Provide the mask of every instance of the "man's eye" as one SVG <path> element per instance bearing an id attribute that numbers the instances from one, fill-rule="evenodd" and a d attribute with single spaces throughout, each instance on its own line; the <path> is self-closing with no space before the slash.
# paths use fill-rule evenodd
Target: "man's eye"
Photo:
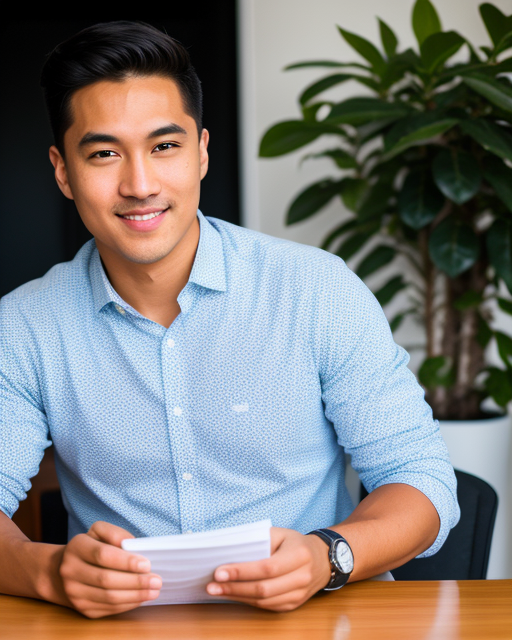
<path id="1" fill-rule="evenodd" d="M 106 158 L 114 156 L 116 154 L 112 151 L 108 150 L 102 150 L 97 152 L 92 155 L 93 158 Z"/>
<path id="2" fill-rule="evenodd" d="M 159 143 L 155 148 L 155 151 L 165 151 L 173 148 L 177 146 L 175 143 L 169 142 Z"/>

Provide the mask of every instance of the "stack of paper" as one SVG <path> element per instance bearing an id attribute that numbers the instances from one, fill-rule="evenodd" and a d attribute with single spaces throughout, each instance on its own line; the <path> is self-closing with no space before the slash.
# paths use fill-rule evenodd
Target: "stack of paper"
<path id="1" fill-rule="evenodd" d="M 125 539 L 122 543 L 122 548 L 146 557 L 151 563 L 151 571 L 161 576 L 163 584 L 159 597 L 152 601 L 145 602 L 144 605 L 214 602 L 226 602 L 225 599 L 209 595 L 206 591 L 206 585 L 213 580 L 213 573 L 219 565 L 258 560 L 270 557 L 270 519 L 253 523 L 211 531 L 180 535 Z"/>

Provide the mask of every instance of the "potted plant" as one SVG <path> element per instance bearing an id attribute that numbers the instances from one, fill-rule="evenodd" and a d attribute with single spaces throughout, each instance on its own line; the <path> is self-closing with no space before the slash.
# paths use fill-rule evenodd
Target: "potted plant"
<path id="1" fill-rule="evenodd" d="M 512 18 L 488 2 L 478 7 L 491 43 L 477 48 L 455 30 L 443 31 L 437 12 L 429 0 L 416 0 L 412 13 L 412 26 L 419 46 L 400 51 L 396 34 L 379 18 L 380 46 L 339 26 L 340 36 L 359 54 L 361 62 L 318 60 L 291 64 L 286 70 L 317 66 L 329 70 L 326 75 L 304 89 L 299 98 L 300 118 L 271 125 L 260 141 L 260 157 L 271 158 L 295 151 L 326 135 L 330 141 L 322 151 L 306 155 L 305 159 L 331 158 L 336 173 L 308 186 L 293 199 L 286 216 L 286 224 L 295 224 L 314 215 L 337 196 L 352 215 L 341 214 L 339 225 L 328 234 L 321 247 L 355 263 L 354 271 L 364 280 L 399 263 L 398 255 L 409 263 L 374 292 L 383 308 L 401 291 L 407 295 L 407 305 L 389 321 L 394 332 L 408 315 L 424 327 L 425 357 L 417 373 L 435 417 L 440 420 L 454 465 L 485 477 L 486 473 L 460 463 L 445 428 L 466 423 L 473 428 L 484 428 L 479 440 L 491 440 L 488 424 L 494 423 L 504 434 L 497 446 L 505 457 L 509 452 L 510 422 L 505 408 L 512 399 L 512 337 L 494 326 L 495 308 L 512 316 L 512 84 Z M 361 93 L 339 102 L 322 98 L 323 93 L 349 81 L 358 84 Z M 494 343 L 503 365 L 491 365 L 486 354 Z M 482 410 L 482 402 L 492 400 L 498 412 L 493 416 Z M 473 437 L 459 431 L 454 440 L 464 445 Z M 458 51 L 467 53 L 464 62 L 449 63 Z M 507 484 L 508 459 L 502 466 Z M 495 471 L 499 462 L 488 454 Z M 471 454 L 482 445 L 468 445 Z"/>

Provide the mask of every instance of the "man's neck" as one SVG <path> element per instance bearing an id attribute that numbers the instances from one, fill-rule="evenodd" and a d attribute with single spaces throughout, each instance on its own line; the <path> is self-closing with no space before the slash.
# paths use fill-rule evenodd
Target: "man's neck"
<path id="1" fill-rule="evenodd" d="M 111 284 L 122 299 L 144 316 L 168 328 L 180 312 L 179 305 L 177 299 L 180 293 L 187 283 L 192 269 L 199 240 L 199 221 L 197 217 L 194 223 L 187 233 L 168 255 L 154 263 L 144 264 L 129 261 L 110 250 L 96 241 L 103 266 Z"/>

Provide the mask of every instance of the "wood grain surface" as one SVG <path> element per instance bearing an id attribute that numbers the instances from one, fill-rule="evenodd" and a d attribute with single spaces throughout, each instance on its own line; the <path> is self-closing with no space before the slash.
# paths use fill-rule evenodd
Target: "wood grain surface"
<path id="1" fill-rule="evenodd" d="M 490 580 L 485 581 L 377 582 L 366 581 L 349 585 L 339 591 L 315 597 L 294 612 L 275 613 L 235 604 L 184 605 L 142 607 L 127 613 L 98 620 L 89 620 L 72 610 L 34 600 L 0 595 L 0 639 L 5 640 L 80 640 L 84 639 L 101 640 L 205 639 L 226 640 L 276 639 L 283 640 L 441 640 L 474 639 L 483 640 L 512 639 L 512 580 Z"/>

